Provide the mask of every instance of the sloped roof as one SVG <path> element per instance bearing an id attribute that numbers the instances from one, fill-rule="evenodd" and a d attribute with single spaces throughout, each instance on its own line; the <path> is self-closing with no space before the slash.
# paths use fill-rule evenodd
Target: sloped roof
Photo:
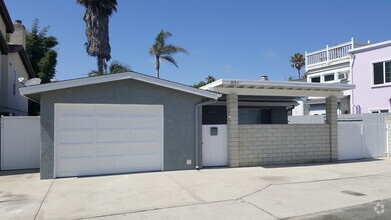
<path id="1" fill-rule="evenodd" d="M 123 73 L 105 75 L 89 77 L 60 81 L 27 87 L 23 87 L 19 89 L 21 94 L 22 95 L 34 100 L 39 101 L 40 93 L 63 89 L 103 83 L 131 79 L 159 86 L 165 87 L 171 89 L 180 91 L 204 97 L 217 100 L 221 95 L 221 94 L 209 91 L 202 90 L 189 86 L 166 80 L 160 79 L 146 75 L 134 72 L 127 72 Z"/>

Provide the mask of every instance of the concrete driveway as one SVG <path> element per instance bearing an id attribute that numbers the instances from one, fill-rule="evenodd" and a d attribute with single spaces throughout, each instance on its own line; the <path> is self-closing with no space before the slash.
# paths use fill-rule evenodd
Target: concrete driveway
<path id="1" fill-rule="evenodd" d="M 385 199 L 391 198 L 391 158 L 373 160 L 286 167 L 262 168 L 262 167 L 211 169 L 184 171 L 145 173 L 77 178 L 67 178 L 52 180 L 39 180 L 39 173 L 0 172 L 0 219 L 81 219 L 85 218 L 164 219 L 270 219 L 293 217 L 300 218 L 311 214 L 350 207 Z M 373 216 L 379 215 L 373 212 Z"/>

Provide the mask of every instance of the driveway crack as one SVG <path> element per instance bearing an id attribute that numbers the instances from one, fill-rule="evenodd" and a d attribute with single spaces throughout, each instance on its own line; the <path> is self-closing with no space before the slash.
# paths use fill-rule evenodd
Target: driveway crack
<path id="1" fill-rule="evenodd" d="M 187 187 L 183 185 L 179 182 L 174 179 L 168 175 L 164 175 L 166 176 L 182 188 L 186 191 L 195 199 L 199 202 L 203 203 L 207 202 L 199 197 L 194 193 Z"/>
<path id="2" fill-rule="evenodd" d="M 54 178 L 51 182 L 49 187 L 48 188 L 47 192 L 46 192 L 44 197 L 37 211 L 37 212 L 34 217 L 34 220 L 37 219 L 38 213 L 39 213 L 42 206 L 44 202 L 45 201 L 48 194 L 52 186 L 52 183 L 53 185 L 55 179 Z"/>

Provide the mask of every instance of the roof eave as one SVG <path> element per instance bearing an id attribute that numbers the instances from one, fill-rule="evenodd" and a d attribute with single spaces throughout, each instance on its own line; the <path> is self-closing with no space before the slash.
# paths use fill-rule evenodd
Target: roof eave
<path id="1" fill-rule="evenodd" d="M 0 14 L 6 26 L 6 32 L 9 33 L 13 33 L 14 31 L 14 29 L 12 21 L 10 15 L 6 6 L 4 2 L 4 0 L 0 0 Z"/>
<path id="2" fill-rule="evenodd" d="M 221 95 L 221 94 L 209 91 L 205 91 L 188 86 L 172 82 L 163 80 L 133 72 L 128 72 L 124 73 L 121 73 L 109 75 L 83 78 L 44 84 L 40 85 L 19 88 L 20 92 L 23 96 L 29 97 L 29 95 L 33 95 L 41 93 L 55 90 L 71 88 L 80 86 L 89 85 L 122 80 L 128 79 L 132 79 L 172 89 L 212 99 L 217 100 Z"/>
<path id="3" fill-rule="evenodd" d="M 391 39 L 390 41 L 386 41 L 374 44 L 372 44 L 365 46 L 349 50 L 348 52 L 352 54 L 362 52 L 368 51 L 381 48 L 389 46 L 391 46 Z"/>

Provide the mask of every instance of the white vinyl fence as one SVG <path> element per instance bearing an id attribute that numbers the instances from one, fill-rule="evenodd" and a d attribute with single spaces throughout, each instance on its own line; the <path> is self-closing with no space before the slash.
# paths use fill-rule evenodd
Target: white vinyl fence
<path id="1" fill-rule="evenodd" d="M 39 168 L 40 164 L 40 117 L 8 116 L 1 116 L 0 141 L 1 152 L 0 157 L 1 170 L 24 169 Z"/>
<path id="2" fill-rule="evenodd" d="M 338 128 L 338 160 L 346 160 L 368 158 L 382 157 L 387 156 L 387 128 L 385 123 L 339 123 Z"/>
<path id="3" fill-rule="evenodd" d="M 345 160 L 369 158 L 388 156 L 387 129 L 387 125 L 385 122 L 385 118 L 391 116 L 390 113 L 368 113 L 364 114 L 356 114 L 338 115 L 338 156 L 339 160 Z M 289 124 L 321 124 L 325 123 L 325 115 L 312 115 L 310 116 L 289 116 L 288 118 Z"/>

